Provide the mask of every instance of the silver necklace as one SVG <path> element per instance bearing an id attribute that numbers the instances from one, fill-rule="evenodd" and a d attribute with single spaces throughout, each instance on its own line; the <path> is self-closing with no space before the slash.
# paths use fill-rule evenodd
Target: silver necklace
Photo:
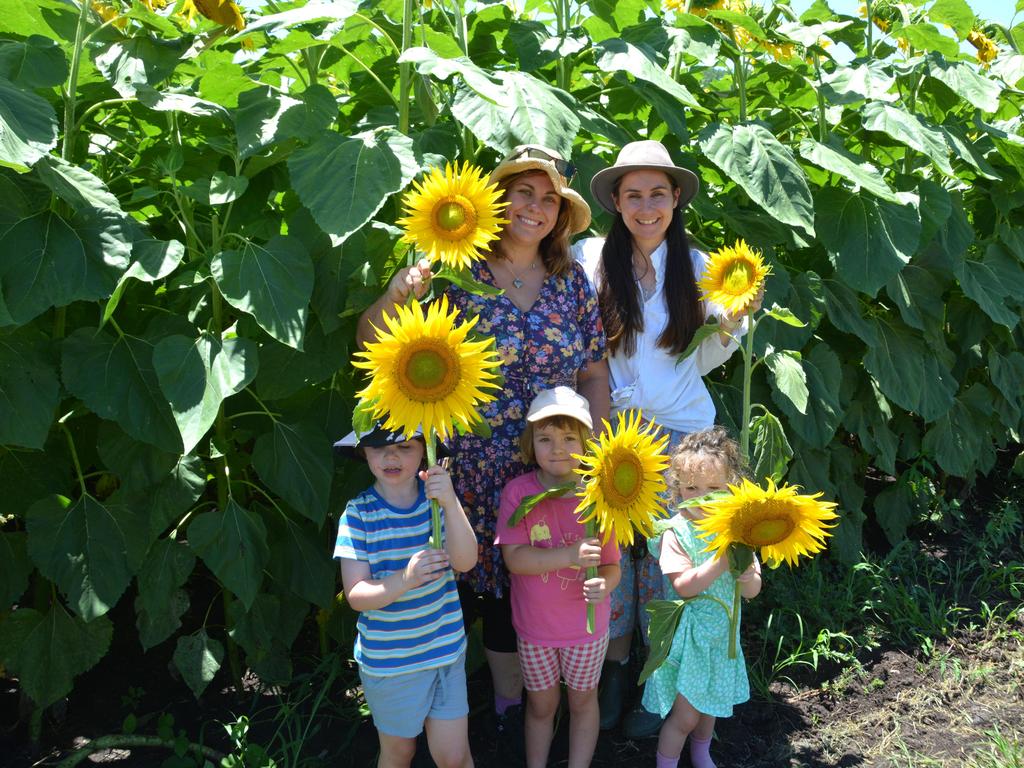
<path id="1" fill-rule="evenodd" d="M 524 280 L 521 279 L 516 271 L 511 267 L 511 260 L 506 259 L 505 264 L 513 277 L 512 285 L 517 289 L 521 289 L 524 285 Z M 531 263 L 528 271 L 536 270 L 537 263 L 536 256 Z"/>

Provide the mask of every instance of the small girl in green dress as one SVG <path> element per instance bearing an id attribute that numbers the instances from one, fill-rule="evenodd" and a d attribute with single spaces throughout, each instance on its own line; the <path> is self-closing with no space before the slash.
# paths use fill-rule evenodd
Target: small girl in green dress
<path id="1" fill-rule="evenodd" d="M 648 678 L 642 704 L 649 711 L 668 716 L 660 730 L 656 768 L 676 768 L 685 742 L 689 736 L 692 768 L 716 768 L 709 751 L 716 717 L 731 717 L 733 705 L 749 700 L 749 687 L 742 650 L 738 650 L 735 659 L 728 659 L 729 618 L 723 608 L 709 599 L 689 602 L 682 614 L 667 660 Z M 751 599 L 761 591 L 761 574 L 757 558 L 737 580 L 730 573 L 727 558 L 715 559 L 705 549 L 708 543 L 697 536 L 691 522 L 704 516 L 702 507 L 683 508 L 671 521 L 671 527 L 658 537 L 648 541 L 649 550 L 657 557 L 666 581 L 666 594 L 670 587 L 684 600 L 704 593 L 731 605 L 736 581 L 741 583 L 741 596 Z M 684 436 L 672 457 L 669 475 L 670 489 L 677 502 L 726 489 L 727 484 L 739 482 L 744 468 L 737 443 L 719 426 Z"/>

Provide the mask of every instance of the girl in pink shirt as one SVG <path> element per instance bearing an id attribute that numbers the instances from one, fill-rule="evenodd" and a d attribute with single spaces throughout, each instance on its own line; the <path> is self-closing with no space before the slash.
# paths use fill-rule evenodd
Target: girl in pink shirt
<path id="1" fill-rule="evenodd" d="M 525 461 L 539 467 L 510 481 L 502 492 L 496 539 L 511 577 L 512 614 L 527 697 L 525 728 L 527 768 L 545 767 L 553 735 L 554 717 L 560 701 L 560 681 L 567 683 L 570 714 L 569 768 L 589 767 L 599 734 L 598 683 L 608 641 L 609 611 L 608 595 L 620 580 L 619 551 L 613 537 L 603 546 L 598 538 L 588 538 L 576 512 L 577 499 L 572 493 L 542 500 L 513 528 L 508 522 L 524 498 L 578 479 L 574 472 L 581 464 L 572 454 L 582 454 L 593 427 L 587 400 L 568 387 L 558 387 L 538 393 L 531 405 L 520 445 Z M 586 628 L 587 603 L 595 606 L 595 633 L 589 634 Z M 598 567 L 598 577 L 586 579 L 586 568 Z"/>

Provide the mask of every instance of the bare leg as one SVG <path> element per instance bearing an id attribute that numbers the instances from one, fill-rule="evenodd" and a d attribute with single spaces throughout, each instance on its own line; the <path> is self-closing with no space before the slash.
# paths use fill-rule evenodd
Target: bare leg
<path id="1" fill-rule="evenodd" d="M 525 718 L 526 761 L 528 768 L 545 768 L 553 736 L 553 727 L 554 719 L 560 700 L 560 688 L 557 684 L 551 688 L 541 691 L 528 691 Z"/>
<path id="2" fill-rule="evenodd" d="M 568 697 L 570 716 L 570 731 L 568 768 L 587 768 L 591 763 L 599 734 L 599 713 L 597 689 L 578 691 L 568 688 Z"/>
<path id="3" fill-rule="evenodd" d="M 702 740 L 707 740 L 712 738 L 716 721 L 716 717 L 701 713 L 697 724 L 693 730 L 693 736 Z"/>
<path id="4" fill-rule="evenodd" d="M 456 719 L 448 720 L 429 718 L 425 721 L 425 727 L 428 745 L 431 756 L 438 768 L 473 768 L 473 761 L 471 756 L 468 738 L 468 719 L 464 717 Z"/>
<path id="5" fill-rule="evenodd" d="M 416 739 L 396 736 L 383 733 L 378 731 L 380 746 L 380 753 L 378 761 L 378 768 L 408 768 L 414 758 L 416 749 Z"/>
<path id="6" fill-rule="evenodd" d="M 485 654 L 491 674 L 495 695 L 509 699 L 517 699 L 522 696 L 523 682 L 518 653 L 500 652 L 485 649 Z"/>
<path id="7" fill-rule="evenodd" d="M 610 638 L 605 659 L 609 661 L 623 662 L 628 658 L 630 651 L 634 632 L 632 631 L 622 636 Z"/>
<path id="8" fill-rule="evenodd" d="M 676 699 L 671 711 L 662 726 L 659 737 L 657 752 L 666 757 L 679 758 L 687 738 L 697 725 L 701 714 L 681 695 L 677 695 Z"/>

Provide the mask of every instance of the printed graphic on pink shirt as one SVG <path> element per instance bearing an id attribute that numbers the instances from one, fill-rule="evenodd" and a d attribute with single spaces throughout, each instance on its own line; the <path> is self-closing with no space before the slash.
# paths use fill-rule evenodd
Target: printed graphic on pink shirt
<path id="1" fill-rule="evenodd" d="M 586 570 L 577 568 L 561 568 L 538 575 L 511 574 L 511 597 L 514 626 L 519 634 L 530 643 L 552 647 L 563 647 L 592 642 L 595 636 L 586 633 L 586 604 L 583 598 L 583 584 L 586 578 Z M 511 481 L 504 490 L 499 511 L 496 543 L 504 545 L 525 544 L 540 548 L 558 548 L 570 546 L 585 538 L 585 528 L 577 520 L 575 497 L 549 499 L 540 503 L 514 528 L 508 527 L 507 522 L 523 498 L 544 490 L 533 471 Z M 596 620 L 595 635 L 600 636 L 607 630 L 609 618 L 609 604 L 606 600 L 596 606 Z M 602 550 L 602 564 L 619 563 L 619 550 L 612 539 Z"/>

